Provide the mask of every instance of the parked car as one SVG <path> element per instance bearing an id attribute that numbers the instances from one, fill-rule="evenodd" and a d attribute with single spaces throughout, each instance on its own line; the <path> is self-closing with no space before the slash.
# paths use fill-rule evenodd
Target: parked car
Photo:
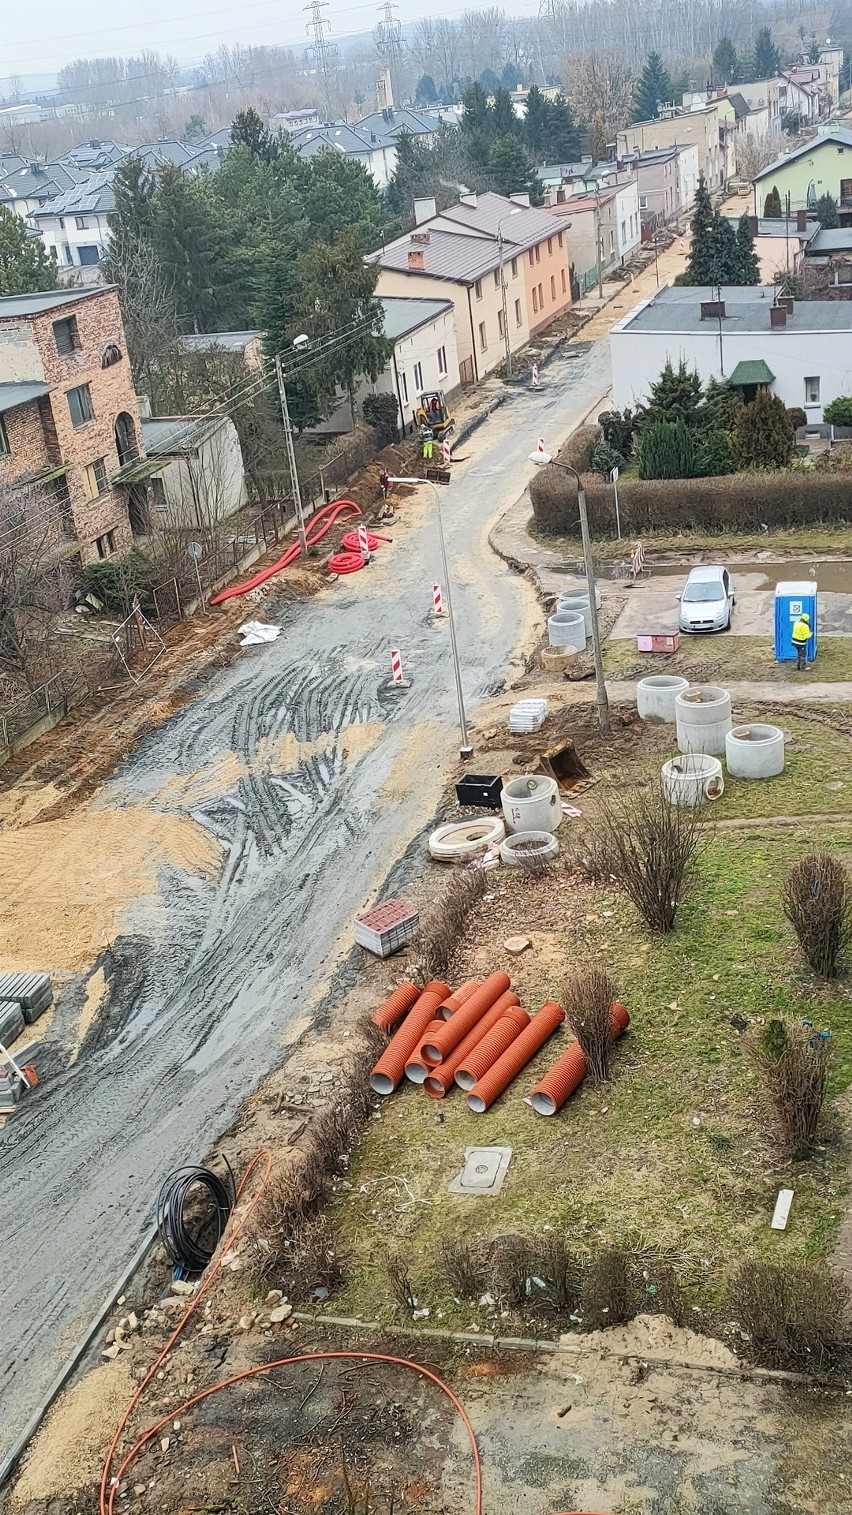
<path id="1" fill-rule="evenodd" d="M 729 629 L 731 622 L 731 612 L 735 602 L 733 582 L 727 569 L 719 565 L 697 567 L 690 571 L 683 592 L 678 597 L 680 603 L 679 618 L 679 629 L 684 632 L 695 633 Z"/>

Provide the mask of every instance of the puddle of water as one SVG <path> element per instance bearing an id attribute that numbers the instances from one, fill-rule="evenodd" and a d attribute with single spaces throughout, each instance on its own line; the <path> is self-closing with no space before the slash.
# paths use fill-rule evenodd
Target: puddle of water
<path id="1" fill-rule="evenodd" d="M 852 593 L 852 558 L 827 561 L 790 560 L 780 562 L 737 562 L 729 565 L 735 588 L 738 582 L 747 576 L 759 578 L 759 582 L 748 587 L 760 591 L 774 591 L 779 582 L 789 581 L 814 580 L 822 592 Z M 651 578 L 675 579 L 685 582 L 689 570 L 687 566 L 666 564 L 651 568 Z"/>

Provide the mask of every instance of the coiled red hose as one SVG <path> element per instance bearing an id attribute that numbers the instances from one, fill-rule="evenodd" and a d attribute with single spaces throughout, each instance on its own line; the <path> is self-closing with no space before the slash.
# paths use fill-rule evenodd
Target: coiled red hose
<path id="1" fill-rule="evenodd" d="M 332 574 L 345 575 L 362 570 L 365 565 L 365 560 L 361 551 L 341 551 L 330 556 L 327 566 Z"/>
<path id="2" fill-rule="evenodd" d="M 228 587 L 211 598 L 210 605 L 218 605 L 232 598 L 240 596 L 261 585 L 277 573 L 291 564 L 301 555 L 301 544 L 297 541 L 290 546 L 280 559 L 241 584 Z M 346 512 L 351 515 L 362 515 L 361 507 L 355 502 L 345 498 L 325 505 L 315 512 L 306 529 L 306 540 L 309 547 L 315 546 L 327 533 L 340 515 Z"/>

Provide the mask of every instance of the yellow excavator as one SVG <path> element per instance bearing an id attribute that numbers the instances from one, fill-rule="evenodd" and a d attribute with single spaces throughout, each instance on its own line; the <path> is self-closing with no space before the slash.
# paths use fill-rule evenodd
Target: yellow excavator
<path id="1" fill-rule="evenodd" d="M 443 391 L 438 390 L 420 394 L 419 404 L 414 416 L 415 428 L 419 429 L 424 424 L 430 428 L 436 440 L 443 440 L 454 428 L 454 419 L 449 410 Z"/>

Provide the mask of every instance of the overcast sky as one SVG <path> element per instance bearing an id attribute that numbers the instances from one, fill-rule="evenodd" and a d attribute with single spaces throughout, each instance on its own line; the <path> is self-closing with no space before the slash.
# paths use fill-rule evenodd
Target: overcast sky
<path id="1" fill-rule="evenodd" d="M 229 6 L 218 0 L 146 0 L 120 5 L 113 0 L 80 0 L 72 7 L 64 0 L 41 0 L 28 5 L 19 0 L 6 0 L 0 37 L 0 76 L 52 73 L 74 58 L 137 53 L 144 48 L 174 54 L 182 64 L 192 64 L 223 43 L 296 45 L 306 40 L 305 16 L 297 0 L 245 0 Z M 326 14 L 331 23 L 330 40 L 371 30 L 378 18 L 378 0 L 344 0 L 338 5 L 333 0 Z M 420 0 L 400 0 L 397 15 L 402 22 L 414 22 L 424 14 Z M 443 0 L 436 15 L 459 16 L 471 0 Z M 511 0 L 511 14 L 537 14 L 538 0 Z"/>

